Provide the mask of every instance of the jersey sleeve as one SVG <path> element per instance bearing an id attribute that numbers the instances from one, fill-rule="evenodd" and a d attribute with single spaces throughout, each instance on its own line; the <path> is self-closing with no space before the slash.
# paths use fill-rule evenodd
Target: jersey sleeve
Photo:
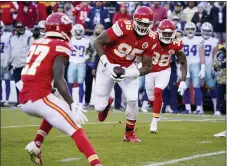
<path id="1" fill-rule="evenodd" d="M 107 29 L 107 33 L 111 40 L 115 41 L 116 40 L 120 37 L 121 37 L 127 33 L 127 31 L 131 30 L 132 26 L 131 22 L 129 21 L 117 21 L 112 27 Z"/>
<path id="2" fill-rule="evenodd" d="M 54 55 L 59 56 L 65 56 L 68 60 L 71 54 L 72 54 L 72 50 L 70 45 L 68 43 L 61 41 L 60 43 L 60 41 L 56 43 L 55 52 L 57 53 Z"/>

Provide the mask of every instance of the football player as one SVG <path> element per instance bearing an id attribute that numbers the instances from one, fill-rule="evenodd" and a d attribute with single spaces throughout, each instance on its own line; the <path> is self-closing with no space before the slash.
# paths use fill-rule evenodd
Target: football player
<path id="1" fill-rule="evenodd" d="M 10 87 L 10 82 L 11 74 L 8 68 L 4 70 L 4 60 L 6 57 L 8 53 L 6 52 L 10 51 L 8 49 L 9 41 L 13 33 L 5 31 L 5 26 L 3 22 L 1 20 L 0 23 L 0 46 L 1 64 L 1 70 L 0 91 L 0 96 L 1 104 L 3 104 L 5 106 L 9 106 L 9 101 L 8 103 L 11 88 Z M 5 82 L 5 91 L 6 95 L 5 96 L 6 100 L 4 101 L 2 101 L 2 80 L 6 81 Z"/>
<path id="2" fill-rule="evenodd" d="M 138 77 L 146 74 L 150 72 L 152 58 L 151 55 L 147 55 L 148 51 L 154 49 L 157 45 L 152 41 L 155 41 L 155 36 L 152 31 L 150 31 L 153 25 L 153 13 L 151 9 L 144 6 L 140 6 L 134 13 L 133 20 L 121 21 L 117 21 L 113 26 L 102 33 L 95 41 L 95 46 L 97 53 L 100 57 L 96 75 L 95 96 L 95 110 L 99 112 L 98 117 L 99 121 L 104 121 L 108 114 L 109 109 L 113 101 L 113 99 L 109 97 L 116 80 L 118 83 L 126 97 L 127 102 L 126 111 L 126 129 L 124 139 L 124 141 L 131 142 L 141 142 L 139 138 L 135 134 L 134 129 L 137 118 L 138 112 L 138 95 L 139 83 Z M 139 70 L 134 63 L 136 56 L 142 56 L 142 66 Z M 117 67 L 124 68 L 124 72 L 121 72 L 120 77 L 117 77 L 116 71 L 113 70 Z"/>
<path id="3" fill-rule="evenodd" d="M 186 82 L 187 86 L 187 89 L 184 94 L 184 100 L 186 109 L 181 113 L 186 114 L 190 114 L 191 112 L 190 97 L 189 92 L 190 84 L 190 80 L 192 80 L 193 87 L 195 91 L 196 105 L 197 106 L 196 111 L 197 114 L 202 114 L 202 99 L 201 84 L 201 80 L 204 79 L 205 75 L 205 58 L 204 53 L 203 38 L 198 36 L 195 36 L 196 31 L 196 27 L 194 23 L 190 22 L 187 22 L 184 29 L 186 35 L 182 39 L 184 43 L 184 51 L 187 58 L 188 66 L 187 78 Z"/>
<path id="4" fill-rule="evenodd" d="M 88 51 L 92 53 L 93 51 L 90 44 L 90 40 L 89 38 L 85 38 L 84 35 L 85 32 L 84 28 L 81 24 L 77 24 L 73 26 L 73 30 L 72 30 L 74 34 L 71 40 L 72 49 L 72 53 L 69 60 L 69 65 L 67 74 L 69 90 L 72 96 L 72 93 L 74 82 L 77 81 L 79 88 L 79 106 L 82 107 L 83 107 L 84 88 L 83 84 L 84 82 L 86 71 L 86 66 L 85 62 L 89 57 L 88 55 Z"/>
<path id="5" fill-rule="evenodd" d="M 180 92 L 180 95 L 182 95 L 186 89 L 186 83 L 185 83 L 187 71 L 187 64 L 186 57 L 183 51 L 182 52 L 183 46 L 183 42 L 179 39 L 175 37 L 176 31 L 176 27 L 172 21 L 168 19 L 164 19 L 164 20 L 160 22 L 157 33 L 155 34 L 157 39 L 157 46 L 154 50 L 154 53 L 151 72 L 145 76 L 145 85 L 148 97 L 150 101 L 153 101 L 153 110 L 152 117 L 153 115 L 152 121 L 150 127 L 150 132 L 155 133 L 158 131 L 158 123 L 162 106 L 162 93 L 169 83 L 171 71 L 170 64 L 171 56 L 174 55 L 176 56 L 178 61 L 181 65 L 182 76 L 178 91 Z"/>
<path id="6" fill-rule="evenodd" d="M 201 33 L 204 40 L 204 44 L 205 62 L 205 69 L 206 67 L 205 74 L 205 80 L 204 78 L 205 83 L 210 90 L 210 94 L 212 99 L 214 112 L 214 115 L 220 116 L 222 114 L 218 111 L 216 111 L 217 100 L 216 95 L 216 90 L 215 88 L 216 84 L 216 80 L 212 66 L 213 62 L 214 56 L 218 51 L 219 40 L 216 38 L 212 37 L 213 31 L 213 26 L 208 22 L 206 22 L 202 24 L 201 29 Z"/>
<path id="7" fill-rule="evenodd" d="M 39 165 L 42 165 L 41 154 L 41 145 L 45 138 L 53 127 L 55 127 L 70 136 L 71 136 L 78 148 L 86 157 L 92 166 L 100 166 L 100 162 L 98 157 L 80 124 L 84 124 L 87 120 L 86 116 L 83 114 L 82 110 L 73 100 L 68 90 L 67 84 L 64 78 L 65 67 L 72 52 L 69 43 L 71 37 L 72 23 L 68 16 L 62 13 L 53 13 L 46 19 L 45 28 L 47 37 L 34 41 L 29 51 L 26 63 L 22 71 L 22 78 L 23 86 L 20 92 L 19 100 L 21 105 L 21 109 L 26 113 L 33 116 L 43 118 L 41 125 L 34 140 L 27 145 L 25 149 L 30 155 L 32 161 Z M 52 80 L 54 81 L 54 85 L 64 100 L 60 99 L 51 93 L 52 89 Z"/>

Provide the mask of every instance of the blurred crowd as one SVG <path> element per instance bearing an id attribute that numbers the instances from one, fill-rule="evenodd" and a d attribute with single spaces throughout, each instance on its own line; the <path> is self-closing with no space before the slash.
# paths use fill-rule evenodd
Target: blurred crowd
<path id="1" fill-rule="evenodd" d="M 210 22 L 213 27 L 213 31 L 214 37 L 218 38 L 221 43 L 226 41 L 226 2 L 200 2 L 198 1 L 178 2 L 122 2 L 111 1 L 81 2 L 77 1 L 73 2 L 41 2 L 35 1 L 37 2 L 0 2 L 0 16 L 1 20 L 4 25 L 5 37 L 1 36 L 1 43 L 0 47 L 1 59 L 1 71 L 2 79 L 5 80 L 6 88 L 6 99 L 3 104 L 8 105 L 8 102 L 10 90 L 10 79 L 14 79 L 16 82 L 20 80 L 20 73 L 25 63 L 28 50 L 33 41 L 43 36 L 44 36 L 44 26 L 46 18 L 53 12 L 65 12 L 73 22 L 73 24 L 82 24 L 86 36 L 91 36 L 91 43 L 105 29 L 110 28 L 117 20 L 130 20 L 136 8 L 142 5 L 150 7 L 154 13 L 154 25 L 152 30 L 156 31 L 161 20 L 168 18 L 174 22 L 177 28 L 178 35 L 182 36 L 184 32 L 184 27 L 187 22 L 193 22 L 196 26 L 196 34 L 200 36 L 201 30 L 201 25 L 205 22 Z M 92 81 L 95 74 L 95 68 L 93 64 L 94 58 L 86 61 L 85 76 L 84 84 L 85 82 L 85 107 L 89 107 L 92 89 Z M 120 88 L 116 83 L 115 88 L 115 110 L 121 110 L 124 106 L 124 98 Z M 4 48 L 10 48 L 8 59 L 2 57 Z M 143 100 L 144 86 L 143 88 L 141 83 L 141 92 L 139 92 L 139 96 L 140 100 Z M 10 40 L 10 45 L 5 45 L 3 44 L 2 40 Z M 141 102 L 139 102 L 141 107 L 145 112 L 147 108 L 147 102 L 143 107 Z M 14 36 L 17 34 L 21 34 L 19 38 Z M 77 81 L 74 86 L 78 86 Z M 2 98 L 2 90 L 1 92 L 1 100 Z M 20 56 L 17 55 L 20 51 Z"/>
<path id="2" fill-rule="evenodd" d="M 226 18 L 226 5 L 224 1 L 220 2 L 201 2 L 197 1 L 181 2 L 121 2 L 112 1 L 108 2 L 107 1 L 87 2 L 81 2 L 77 1 L 73 2 L 64 2 L 0 2 L 1 9 L 0 10 L 1 19 L 8 29 L 12 31 L 14 26 L 16 22 L 20 21 L 28 28 L 33 28 L 39 21 L 44 20 L 53 12 L 63 12 L 69 16 L 74 23 L 78 23 L 83 25 L 86 31 L 86 34 L 91 35 L 94 28 L 96 24 L 104 24 L 105 29 L 109 27 L 118 20 L 124 20 L 131 19 L 133 13 L 139 5 L 143 5 L 151 7 L 155 14 L 153 30 L 156 30 L 158 25 L 160 21 L 166 18 L 169 18 L 175 22 L 178 30 L 183 31 L 185 23 L 191 21 L 195 23 L 197 28 L 197 32 L 200 32 L 200 28 L 203 22 L 210 22 L 214 29 L 214 35 L 221 40 L 225 40 Z"/>

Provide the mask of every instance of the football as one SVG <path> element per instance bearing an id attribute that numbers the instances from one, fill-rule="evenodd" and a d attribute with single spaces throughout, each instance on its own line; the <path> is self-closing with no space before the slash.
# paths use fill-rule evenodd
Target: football
<path id="1" fill-rule="evenodd" d="M 119 77 L 124 74 L 125 74 L 125 69 L 121 67 L 117 66 L 118 67 L 114 67 L 113 69 L 114 73 L 118 76 L 116 77 Z"/>

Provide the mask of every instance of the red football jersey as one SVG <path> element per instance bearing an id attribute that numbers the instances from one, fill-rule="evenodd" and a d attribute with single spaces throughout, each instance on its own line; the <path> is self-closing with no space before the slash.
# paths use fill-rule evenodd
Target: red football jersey
<path id="1" fill-rule="evenodd" d="M 158 38 L 158 33 L 156 32 L 157 45 L 155 49 L 151 51 L 153 52 L 153 54 L 152 67 L 151 72 L 158 72 L 166 69 L 170 67 L 170 64 L 171 56 L 176 53 L 182 50 L 183 46 L 184 46 L 182 40 L 178 39 L 176 39 L 170 44 L 165 47 L 161 46 L 160 41 Z"/>
<path id="2" fill-rule="evenodd" d="M 150 32 L 150 33 L 144 36 L 140 37 L 138 37 L 132 27 L 132 20 L 128 20 L 126 21 L 117 21 L 111 28 L 107 29 L 107 33 L 111 40 L 114 41 L 113 44 L 107 45 L 106 44 L 104 48 L 105 54 L 110 62 L 114 64 L 118 64 L 122 66 L 123 67 L 127 67 L 131 65 L 134 61 L 136 57 L 136 56 L 140 56 L 146 54 L 150 49 L 151 51 L 158 45 L 154 42 L 158 39 L 155 38 L 157 37 L 154 32 Z M 151 55 L 153 54 L 148 54 Z"/>
<path id="3" fill-rule="evenodd" d="M 21 74 L 21 78 L 23 83 L 23 87 L 19 95 L 19 102 L 22 104 L 27 102 L 28 100 L 35 101 L 44 97 L 51 93 L 52 88 L 53 74 L 53 64 L 56 56 L 65 56 L 68 60 L 71 53 L 71 48 L 69 44 L 63 40 L 59 39 L 43 38 L 45 39 L 41 39 L 37 40 L 31 45 L 26 62 Z"/>

